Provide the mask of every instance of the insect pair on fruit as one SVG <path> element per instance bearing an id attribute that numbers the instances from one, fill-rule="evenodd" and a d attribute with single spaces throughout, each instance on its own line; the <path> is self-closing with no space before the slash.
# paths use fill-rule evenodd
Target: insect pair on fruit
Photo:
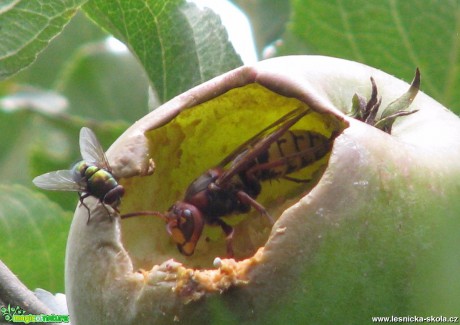
<path id="1" fill-rule="evenodd" d="M 234 231 L 232 227 L 221 218 L 234 214 L 247 213 L 253 208 L 273 222 L 267 211 L 256 199 L 261 192 L 262 188 L 261 182 L 269 180 L 282 179 L 297 182 L 310 181 L 293 178 L 288 175 L 310 165 L 324 157 L 331 149 L 334 136 L 330 138 L 316 132 L 299 129 L 291 129 L 297 122 L 311 111 L 303 106 L 291 111 L 273 123 L 239 146 L 214 167 L 207 170 L 193 181 L 188 187 L 182 200 L 177 202 L 165 213 L 153 211 L 142 211 L 121 215 L 122 219 L 143 215 L 147 216 L 152 215 L 162 218 L 166 223 L 168 232 L 182 254 L 188 256 L 192 255 L 200 238 L 205 225 L 220 226 L 226 236 L 227 256 L 231 258 L 234 254 L 232 240 Z"/>

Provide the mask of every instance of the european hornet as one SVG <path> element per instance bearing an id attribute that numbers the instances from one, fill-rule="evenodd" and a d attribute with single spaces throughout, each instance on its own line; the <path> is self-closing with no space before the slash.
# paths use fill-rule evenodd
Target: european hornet
<path id="1" fill-rule="evenodd" d="M 216 166 L 206 171 L 192 182 L 187 189 L 183 201 L 178 201 L 165 213 L 145 211 L 126 214 L 120 217 L 125 218 L 142 215 L 155 215 L 164 219 L 167 224 L 167 231 L 183 255 L 189 256 L 193 254 L 205 224 L 220 226 L 226 235 L 227 257 L 233 257 L 232 237 L 234 229 L 220 218 L 225 216 L 249 212 L 252 207 L 265 216 L 273 223 L 271 218 L 265 208 L 255 200 L 260 193 L 262 181 L 284 178 L 289 181 L 302 182 L 306 181 L 287 176 L 315 162 L 325 156 L 331 149 L 333 137 L 329 138 L 319 133 L 305 130 L 291 130 L 289 129 L 310 111 L 302 107 L 291 111 L 241 145 L 226 157 Z"/>
<path id="2" fill-rule="evenodd" d="M 48 190 L 71 191 L 78 192 L 80 202 L 88 211 L 88 224 L 90 217 L 90 211 L 88 207 L 84 202 L 84 199 L 90 196 L 96 197 L 103 206 L 111 218 L 111 214 L 105 205 L 110 205 L 114 210 L 118 212 L 117 208 L 124 193 L 124 189 L 117 181 L 113 174 L 110 166 L 103 150 L 95 134 L 89 128 L 83 127 L 80 132 L 80 136 L 79 141 L 81 154 L 83 159 L 75 164 L 71 170 L 59 170 L 41 175 L 34 178 L 33 183 L 38 187 Z"/>

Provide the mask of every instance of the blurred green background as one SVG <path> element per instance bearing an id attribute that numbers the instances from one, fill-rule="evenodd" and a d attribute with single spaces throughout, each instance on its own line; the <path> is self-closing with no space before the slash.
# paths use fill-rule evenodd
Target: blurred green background
<path id="1" fill-rule="evenodd" d="M 77 197 L 74 193 L 44 192 L 34 187 L 30 181 L 37 175 L 57 169 L 67 169 L 79 158 L 78 131 L 84 125 L 95 131 L 105 149 L 132 123 L 160 104 L 196 85 L 243 64 L 227 37 L 227 33 L 218 16 L 208 9 L 200 9 L 190 3 L 179 0 L 84 1 L 50 0 L 44 7 L 39 0 L 19 0 L 0 4 L 0 132 L 1 136 L 0 147 L 0 257 L 29 288 L 41 287 L 52 292 L 64 292 L 63 268 L 66 239 Z M 288 54 L 319 54 L 349 59 L 373 66 L 410 82 L 417 66 L 421 70 L 423 91 L 459 115 L 459 84 L 460 2 L 455 0 L 410 0 L 390 1 L 346 0 L 340 1 L 286 0 L 234 0 L 234 4 L 245 12 L 251 24 L 258 59 Z M 112 36 L 126 44 L 130 51 L 115 49 L 107 39 Z M 459 266 L 455 255 L 452 268 Z M 452 295 L 459 298 L 458 292 Z"/>

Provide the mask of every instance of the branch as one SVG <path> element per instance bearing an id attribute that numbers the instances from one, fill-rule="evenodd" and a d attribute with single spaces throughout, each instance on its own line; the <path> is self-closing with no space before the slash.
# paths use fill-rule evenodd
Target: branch
<path id="1" fill-rule="evenodd" d="M 47 307 L 18 279 L 4 263 L 0 259 L 0 306 L 6 306 L 9 304 L 13 306 L 18 306 L 25 310 L 27 313 L 39 315 L 40 314 L 52 314 L 52 311 Z"/>

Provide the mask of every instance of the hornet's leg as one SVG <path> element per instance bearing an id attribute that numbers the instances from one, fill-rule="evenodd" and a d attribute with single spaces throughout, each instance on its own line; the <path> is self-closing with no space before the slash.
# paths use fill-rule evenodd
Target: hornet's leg
<path id="1" fill-rule="evenodd" d="M 218 224 L 220 225 L 226 236 L 227 253 L 227 257 L 230 258 L 234 257 L 233 246 L 232 244 L 234 231 L 233 227 L 230 226 L 220 219 L 217 220 Z"/>
<path id="2" fill-rule="evenodd" d="M 243 203 L 251 205 L 254 208 L 261 214 L 265 216 L 269 221 L 272 226 L 274 223 L 273 219 L 269 214 L 265 208 L 259 203 L 243 191 L 239 191 L 236 193 L 239 200 Z"/>
<path id="3" fill-rule="evenodd" d="M 311 179 L 301 179 L 288 176 L 283 176 L 283 179 L 297 183 L 307 183 L 311 181 Z"/>

